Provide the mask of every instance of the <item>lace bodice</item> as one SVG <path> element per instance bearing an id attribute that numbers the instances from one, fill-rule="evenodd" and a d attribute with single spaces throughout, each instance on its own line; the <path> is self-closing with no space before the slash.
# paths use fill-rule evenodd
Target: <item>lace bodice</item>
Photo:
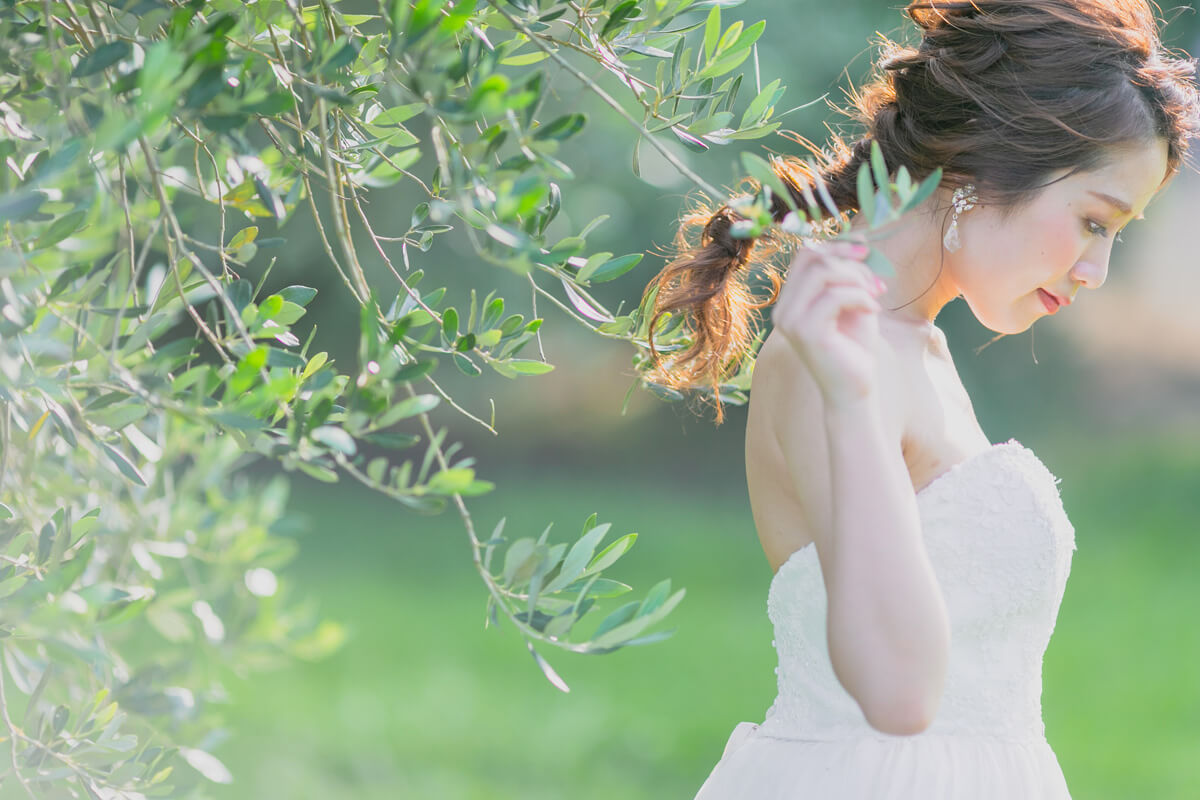
<path id="1" fill-rule="evenodd" d="M 1041 712 L 1042 658 L 1056 621 L 1075 548 L 1074 529 L 1064 513 L 1055 478 L 1033 452 L 1013 439 L 978 453 L 942 474 L 916 495 L 925 544 L 945 601 L 951 625 L 951 648 L 944 696 L 929 733 L 981 735 L 1020 740 L 1045 737 Z M 773 577 L 768 594 L 768 614 L 774 626 L 778 660 L 778 695 L 758 733 L 762 735 L 786 738 L 824 740 L 861 736 L 888 737 L 867 724 L 859 706 L 835 678 L 827 649 L 826 628 L 827 599 L 815 546 L 811 544 L 794 552 Z"/>

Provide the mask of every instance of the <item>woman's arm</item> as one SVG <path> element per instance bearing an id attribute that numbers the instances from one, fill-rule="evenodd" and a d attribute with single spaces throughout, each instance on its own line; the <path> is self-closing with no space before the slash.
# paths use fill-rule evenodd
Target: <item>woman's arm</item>
<path id="1" fill-rule="evenodd" d="M 878 403 L 866 399 L 861 405 L 831 408 L 823 415 L 827 434 L 832 504 L 832 534 L 826 543 L 828 552 L 822 560 L 828 598 L 827 632 L 829 652 L 836 676 L 859 703 L 870 725 L 888 734 L 916 734 L 929 726 L 939 705 L 947 672 L 950 637 L 948 616 L 941 592 L 924 546 L 913 487 L 898 442 L 886 435 Z"/>
<path id="2" fill-rule="evenodd" d="M 802 515 L 795 523 L 800 535 L 815 542 L 827 593 L 827 638 L 833 671 L 875 729 L 892 734 L 916 734 L 930 725 L 939 705 L 948 666 L 950 631 L 947 611 L 923 542 L 915 495 L 901 449 L 902 422 L 884 417 L 885 387 L 905 378 L 901 375 L 882 380 L 879 354 L 885 352 L 878 328 L 875 279 L 857 259 L 863 255 L 842 245 L 801 253 L 794 260 L 773 315 L 782 353 L 766 380 L 765 402 Z"/>

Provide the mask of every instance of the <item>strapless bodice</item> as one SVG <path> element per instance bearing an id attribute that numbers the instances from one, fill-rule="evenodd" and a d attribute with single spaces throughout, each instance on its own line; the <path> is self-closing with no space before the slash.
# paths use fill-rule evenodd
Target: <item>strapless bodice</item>
<path id="1" fill-rule="evenodd" d="M 939 710 L 927 733 L 993 737 L 1021 741 L 1044 740 L 1041 704 L 1043 655 L 1055 625 L 1075 549 L 1074 529 L 1064 512 L 1055 478 L 1033 452 L 1013 439 L 970 456 L 916 494 L 924 542 L 943 595 L 951 625 L 951 645 L 946 683 Z M 786 739 L 829 740 L 862 736 L 889 738 L 868 725 L 859 707 L 834 676 L 826 638 L 826 593 L 814 544 L 794 552 L 771 579 L 767 602 L 778 658 L 778 695 L 756 734 Z"/>

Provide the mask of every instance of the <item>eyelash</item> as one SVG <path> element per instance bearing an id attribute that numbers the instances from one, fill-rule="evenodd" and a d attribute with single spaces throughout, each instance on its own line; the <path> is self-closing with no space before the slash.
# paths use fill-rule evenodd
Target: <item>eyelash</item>
<path id="1" fill-rule="evenodd" d="M 1094 220 L 1086 219 L 1085 222 L 1085 226 L 1089 233 L 1102 236 L 1106 238 L 1108 237 L 1108 231 L 1107 227 L 1096 222 Z M 1118 242 L 1123 241 L 1119 232 L 1114 240 Z"/>

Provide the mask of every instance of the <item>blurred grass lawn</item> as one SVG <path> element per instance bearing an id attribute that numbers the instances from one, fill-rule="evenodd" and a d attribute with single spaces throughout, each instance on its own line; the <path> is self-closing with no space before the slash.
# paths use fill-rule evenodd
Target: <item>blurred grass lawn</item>
<path id="1" fill-rule="evenodd" d="M 734 723 L 760 719 L 774 697 L 774 656 L 764 607 L 769 570 L 755 539 L 740 471 L 725 489 L 679 487 L 666 478 L 636 478 L 579 467 L 548 466 L 538 471 L 492 471 L 499 490 L 470 504 L 484 535 L 504 515 L 508 537 L 537 534 L 552 520 L 551 541 L 573 539 L 592 510 L 614 525 L 605 542 L 634 529 L 640 538 L 611 575 L 632 584 L 638 597 L 657 579 L 669 576 L 689 593 L 668 623 L 679 631 L 665 642 L 594 658 L 542 650 L 573 690 L 565 695 L 547 684 L 511 628 L 483 630 L 485 592 L 474 574 L 456 514 L 421 518 L 351 487 L 318 485 L 297 477 L 292 500 L 311 518 L 311 529 L 288 576 L 319 604 L 324 615 L 346 624 L 352 638 L 328 660 L 230 682 L 232 738 L 216 751 L 236 775 L 234 785 L 213 790 L 216 798 L 353 798 L 622 800 L 691 798 L 717 759 Z M 1156 441 L 1031 444 L 1057 476 L 1079 543 L 1057 627 L 1045 659 L 1043 704 L 1047 733 L 1075 797 L 1090 800 L 1193 800 L 1200 796 L 1200 583 L 1200 442 L 1195 436 Z"/>

